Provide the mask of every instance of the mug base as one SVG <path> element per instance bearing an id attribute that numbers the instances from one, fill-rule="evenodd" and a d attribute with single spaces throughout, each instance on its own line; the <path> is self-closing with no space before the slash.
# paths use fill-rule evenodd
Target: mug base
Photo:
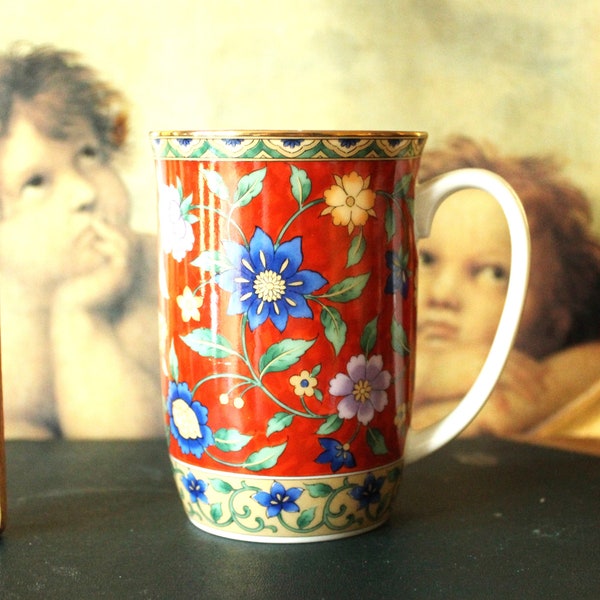
<path id="1" fill-rule="evenodd" d="M 288 544 L 311 543 L 333 541 L 350 537 L 354 537 L 369 532 L 382 526 L 389 520 L 389 514 L 386 518 L 370 526 L 343 533 L 330 533 L 322 535 L 300 536 L 280 536 L 282 537 L 234 533 L 208 527 L 197 522 L 188 517 L 191 522 L 195 527 L 204 532 L 219 537 L 236 541 L 270 544 Z"/>
<path id="2" fill-rule="evenodd" d="M 401 479 L 402 460 L 372 470 L 328 475 L 297 477 L 258 476 L 250 473 L 232 473 L 203 468 L 171 457 L 174 478 L 185 511 L 190 521 L 198 528 L 211 534 L 231 539 L 271 543 L 295 543 L 333 540 L 365 533 L 382 525 L 389 518 Z"/>

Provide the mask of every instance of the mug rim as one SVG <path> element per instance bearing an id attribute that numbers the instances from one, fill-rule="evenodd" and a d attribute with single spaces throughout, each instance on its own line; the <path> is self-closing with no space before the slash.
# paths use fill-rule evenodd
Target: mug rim
<path id="1" fill-rule="evenodd" d="M 148 133 L 151 139 L 178 138 L 227 139 L 233 138 L 272 139 L 345 139 L 349 138 L 368 139 L 424 139 L 428 138 L 428 133 L 424 131 L 382 130 L 304 130 L 300 129 L 294 130 L 270 130 L 266 129 L 256 130 L 219 129 L 215 130 L 175 129 L 177 130 L 152 130 Z"/>

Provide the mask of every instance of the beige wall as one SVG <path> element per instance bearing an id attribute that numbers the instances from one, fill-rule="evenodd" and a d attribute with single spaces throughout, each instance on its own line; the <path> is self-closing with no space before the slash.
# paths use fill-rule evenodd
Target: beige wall
<path id="1" fill-rule="evenodd" d="M 79 51 L 85 59 L 127 94 L 132 103 L 132 154 L 124 172 L 133 194 L 136 226 L 149 230 L 154 224 L 154 184 L 146 134 L 149 129 L 201 128 L 345 128 L 425 129 L 431 133 L 429 145 L 434 146 L 448 134 L 458 132 L 493 141 L 504 150 L 517 153 L 552 152 L 569 159 L 567 172 L 588 192 L 600 214 L 600 4 L 595 0 L 542 0 L 490 2 L 483 0 L 110 0 L 98 3 L 81 0 L 4 0 L 0 5 L 0 38 L 3 49 L 15 40 L 22 39 Z"/>

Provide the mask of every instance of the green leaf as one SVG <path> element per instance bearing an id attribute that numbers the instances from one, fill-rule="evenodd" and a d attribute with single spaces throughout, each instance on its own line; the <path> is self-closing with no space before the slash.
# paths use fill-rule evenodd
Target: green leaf
<path id="1" fill-rule="evenodd" d="M 286 428 L 290 426 L 293 420 L 294 415 L 286 412 L 279 412 L 274 415 L 268 422 L 266 435 L 269 436 L 273 433 L 281 431 Z"/>
<path id="2" fill-rule="evenodd" d="M 204 357 L 215 358 L 224 358 L 234 354 L 235 352 L 228 340 L 219 334 L 208 328 L 198 328 L 186 335 L 181 337 L 182 341 L 195 352 Z"/>
<path id="3" fill-rule="evenodd" d="M 228 483 L 220 479 L 209 479 L 209 481 L 212 486 L 214 490 L 220 493 L 227 494 L 231 493 L 233 491 L 233 487 Z"/>
<path id="4" fill-rule="evenodd" d="M 388 243 L 392 239 L 396 231 L 396 220 L 394 212 L 392 206 L 388 206 L 386 209 L 384 221 L 387 238 Z"/>
<path id="5" fill-rule="evenodd" d="M 266 373 L 284 371 L 299 361 L 299 360 L 308 350 L 315 343 L 316 339 L 310 340 L 300 340 L 286 339 L 269 347 L 260 359 L 259 366 L 261 377 Z"/>
<path id="6" fill-rule="evenodd" d="M 252 438 L 252 436 L 241 434 L 238 430 L 233 428 L 229 429 L 221 428 L 214 433 L 215 446 L 220 450 L 226 452 L 231 452 L 238 451 L 245 447 Z"/>
<path id="7" fill-rule="evenodd" d="M 361 336 L 360 343 L 364 354 L 367 355 L 372 351 L 375 345 L 377 337 L 377 330 L 378 316 L 377 316 L 367 324 Z"/>
<path id="8" fill-rule="evenodd" d="M 169 366 L 170 374 L 172 378 L 175 382 L 179 382 L 179 366 L 177 354 L 176 354 L 173 341 L 172 339 L 169 354 Z"/>
<path id="9" fill-rule="evenodd" d="M 300 529 L 304 529 L 309 526 L 312 521 L 314 520 L 316 509 L 317 508 L 313 507 L 303 511 L 300 515 L 297 521 L 297 527 Z"/>
<path id="10" fill-rule="evenodd" d="M 343 419 L 338 416 L 338 414 L 331 414 L 319 428 L 316 433 L 319 435 L 327 435 L 335 432 L 341 427 L 343 423 Z"/>
<path id="11" fill-rule="evenodd" d="M 385 441 L 384 437 L 380 430 L 376 428 L 368 428 L 367 433 L 367 441 L 371 449 L 375 455 L 384 455 L 388 453 L 388 450 Z"/>
<path id="12" fill-rule="evenodd" d="M 229 191 L 222 177 L 217 171 L 207 170 L 201 167 L 200 170 L 201 175 L 206 181 L 208 189 L 216 196 L 224 200 L 229 200 Z"/>
<path id="13" fill-rule="evenodd" d="M 366 273 L 361 275 L 349 277 L 331 287 L 325 296 L 330 299 L 337 302 L 347 302 L 355 299 L 359 297 L 367 283 L 371 273 Z"/>
<path id="14" fill-rule="evenodd" d="M 199 256 L 190 263 L 193 266 L 205 271 L 216 274 L 231 268 L 232 266 L 226 257 L 226 255 L 216 250 L 207 250 L 202 252 Z"/>
<path id="15" fill-rule="evenodd" d="M 393 194 L 394 198 L 405 199 L 409 191 L 412 179 L 412 174 L 409 173 L 405 175 L 399 180 L 395 184 Z"/>
<path id="16" fill-rule="evenodd" d="M 210 515 L 214 522 L 218 522 L 221 517 L 223 516 L 223 512 L 221 503 L 216 503 L 211 505 L 210 510 Z"/>
<path id="17" fill-rule="evenodd" d="M 346 267 L 352 266 L 358 263 L 362 258 L 364 254 L 366 247 L 366 241 L 364 236 L 361 234 L 356 236 L 352 239 L 348 253 Z"/>
<path id="18" fill-rule="evenodd" d="M 339 311 L 333 307 L 326 307 L 322 310 L 320 319 L 323 326 L 326 338 L 330 341 L 334 348 L 336 355 L 340 352 L 346 340 L 347 326 L 343 320 Z"/>
<path id="19" fill-rule="evenodd" d="M 300 206 L 302 206 L 303 202 L 307 199 L 310 194 L 312 185 L 310 180 L 307 175 L 306 171 L 299 169 L 293 165 L 291 165 L 292 173 L 290 177 L 291 190 L 294 197 Z"/>
<path id="20" fill-rule="evenodd" d="M 287 445 L 287 441 L 282 444 L 271 447 L 266 447 L 250 455 L 242 465 L 242 467 L 252 471 L 258 471 L 271 468 L 277 463 L 278 459 L 284 451 Z"/>
<path id="21" fill-rule="evenodd" d="M 388 473 L 387 478 L 388 481 L 393 482 L 397 481 L 401 478 L 402 470 L 398 468 L 394 468 Z"/>
<path id="22" fill-rule="evenodd" d="M 234 197 L 234 202 L 235 206 L 240 207 L 246 206 L 256 196 L 261 193 L 263 186 L 263 181 L 265 177 L 267 169 L 266 167 L 263 168 L 243 176 L 239 181 Z"/>
<path id="23" fill-rule="evenodd" d="M 183 199 L 180 205 L 180 209 L 183 217 L 185 218 L 189 212 L 191 208 L 193 199 L 193 194 L 191 194 L 184 198 Z"/>
<path id="24" fill-rule="evenodd" d="M 333 492 L 333 488 L 329 485 L 324 483 L 318 483 L 316 484 L 307 484 L 306 488 L 310 496 L 314 498 L 320 498 L 329 496 Z"/>
<path id="25" fill-rule="evenodd" d="M 402 325 L 394 317 L 391 328 L 392 342 L 392 347 L 394 351 L 404 356 L 410 353 L 410 349 L 408 343 L 408 339 L 405 331 Z"/>

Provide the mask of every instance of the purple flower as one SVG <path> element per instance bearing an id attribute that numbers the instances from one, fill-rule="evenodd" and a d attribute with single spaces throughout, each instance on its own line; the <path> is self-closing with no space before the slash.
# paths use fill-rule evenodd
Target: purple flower
<path id="1" fill-rule="evenodd" d="M 208 499 L 205 493 L 208 486 L 203 480 L 196 479 L 196 478 L 191 472 L 186 476 L 182 476 L 181 480 L 189 494 L 191 502 L 196 502 L 201 501 L 208 504 Z"/>
<path id="2" fill-rule="evenodd" d="M 338 414 L 340 418 L 348 419 L 357 417 L 359 422 L 366 426 L 372 419 L 376 411 L 381 412 L 388 403 L 387 390 L 391 382 L 390 372 L 383 370 L 383 360 L 381 355 L 375 355 L 368 359 L 362 354 L 351 358 L 347 365 L 347 374 L 339 373 L 330 381 L 329 392 L 334 396 L 341 396 L 342 400 L 338 404 Z"/>
<path id="3" fill-rule="evenodd" d="M 207 447 L 215 443 L 211 429 L 207 426 L 208 414 L 208 409 L 199 402 L 193 400 L 187 383 L 178 383 L 171 381 L 169 385 L 167 408 L 170 419 L 170 429 L 171 433 L 178 443 L 181 450 L 184 454 L 192 454 L 200 458 Z"/>
<path id="4" fill-rule="evenodd" d="M 370 504 L 376 503 L 380 502 L 381 498 L 380 492 L 385 480 L 384 477 L 376 478 L 371 472 L 366 477 L 363 485 L 354 487 L 349 493 L 353 498 L 359 502 L 359 509 L 365 508 Z"/>
<path id="5" fill-rule="evenodd" d="M 302 488 L 290 488 L 286 490 L 284 486 L 278 482 L 274 480 L 270 492 L 260 491 L 253 495 L 253 498 L 261 505 L 267 508 L 267 517 L 273 517 L 279 515 L 281 511 L 290 512 L 299 512 L 299 507 L 295 502 L 304 491 Z"/>
<path id="6" fill-rule="evenodd" d="M 321 464 L 331 463 L 332 472 L 336 472 L 343 466 L 350 468 L 354 467 L 356 464 L 355 459 L 353 455 L 346 446 L 337 440 L 330 438 L 319 438 L 319 444 L 325 449 L 314 461 Z"/>
<path id="7" fill-rule="evenodd" d="M 276 247 L 271 239 L 261 228 L 257 227 L 248 247 L 229 241 L 223 241 L 226 256 L 233 267 L 218 274 L 216 278 L 218 284 L 231 294 L 228 310 L 228 314 L 247 314 L 250 328 L 254 330 L 269 318 L 280 332 L 285 329 L 289 316 L 312 318 L 312 311 L 308 305 L 305 296 L 326 284 L 326 280 L 318 273 L 307 270 L 299 270 L 303 257 L 301 247 L 301 238 L 297 237 Z"/>
<path id="8" fill-rule="evenodd" d="M 385 252 L 385 259 L 387 267 L 392 271 L 388 277 L 385 288 L 385 293 L 392 294 L 399 291 L 405 299 L 408 293 L 408 282 L 411 272 L 407 269 L 408 261 L 408 253 L 404 253 L 401 249 L 397 252 L 389 251 Z"/>

